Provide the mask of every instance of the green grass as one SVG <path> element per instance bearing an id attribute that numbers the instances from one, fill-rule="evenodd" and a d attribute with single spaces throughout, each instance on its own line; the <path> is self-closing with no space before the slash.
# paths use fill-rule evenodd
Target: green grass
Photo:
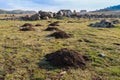
<path id="1" fill-rule="evenodd" d="M 45 80 L 49 79 L 53 80 L 57 79 L 66 80 L 91 80 L 94 76 L 100 77 L 104 80 L 120 80 L 120 66 L 119 68 L 120 62 L 120 32 L 120 28 L 119 24 L 115 26 L 117 27 L 115 28 L 109 28 L 111 29 L 105 28 L 94 28 L 86 26 L 90 23 L 95 22 L 97 22 L 95 20 L 79 19 L 81 20 L 75 19 L 67 19 L 67 18 L 63 20 L 58 20 L 61 22 L 59 27 L 58 28 L 65 31 L 65 32 L 73 34 L 73 37 L 68 39 L 57 39 L 51 38 L 53 39 L 48 39 L 44 37 L 54 32 L 47 32 L 43 30 L 48 27 L 47 25 L 49 24 L 47 20 L 33 21 L 0 21 L 0 79 L 5 78 L 5 80 Z M 88 64 L 86 69 L 85 70 L 79 69 L 74 69 L 72 68 L 66 71 L 66 73 L 61 76 L 60 75 L 61 69 L 50 65 L 44 60 L 44 56 L 61 48 L 67 48 L 72 49 L 77 51 L 81 54 L 87 54 L 91 56 L 92 60 L 92 62 Z M 37 30 L 35 31 L 31 31 L 25 32 L 19 31 L 18 25 L 22 25 L 25 23 L 31 23 L 34 25 L 38 23 L 42 24 L 44 26 L 38 27 L 33 27 Z M 97 55 L 101 53 L 103 53 L 107 56 L 103 58 Z M 73 21 L 75 23 L 66 23 L 69 21 Z M 53 20 L 49 20 L 55 22 L 56 21 L 54 18 Z"/>

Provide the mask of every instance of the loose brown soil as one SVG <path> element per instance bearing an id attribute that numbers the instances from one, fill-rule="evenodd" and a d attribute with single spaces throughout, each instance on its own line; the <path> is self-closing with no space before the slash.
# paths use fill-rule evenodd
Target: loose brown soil
<path id="1" fill-rule="evenodd" d="M 45 31 L 49 31 L 60 30 L 56 27 L 49 27 L 45 29 Z"/>
<path id="2" fill-rule="evenodd" d="M 56 31 L 58 32 L 54 32 L 54 33 L 48 36 L 53 37 L 57 38 L 55 39 L 62 38 L 66 38 L 64 39 L 69 38 L 73 35 L 69 34 L 65 33 L 67 32 L 61 31 Z"/>
<path id="3" fill-rule="evenodd" d="M 46 55 L 45 58 L 46 56 L 47 62 L 48 60 L 50 64 L 54 66 L 63 67 L 72 67 L 76 68 L 81 67 L 85 67 L 86 63 L 85 64 L 85 60 L 82 55 L 77 52 L 76 51 L 65 48 L 62 49 L 57 51 Z"/>
<path id="4" fill-rule="evenodd" d="M 55 21 L 57 22 L 50 23 L 48 26 L 59 26 L 59 21 Z"/>
<path id="5" fill-rule="evenodd" d="M 20 27 L 20 31 L 35 31 L 35 29 L 34 29 L 32 24 L 28 23 L 26 23 Z"/>
<path id="6" fill-rule="evenodd" d="M 33 25 L 29 23 L 26 23 L 21 26 L 22 27 L 29 26 L 33 27 Z"/>

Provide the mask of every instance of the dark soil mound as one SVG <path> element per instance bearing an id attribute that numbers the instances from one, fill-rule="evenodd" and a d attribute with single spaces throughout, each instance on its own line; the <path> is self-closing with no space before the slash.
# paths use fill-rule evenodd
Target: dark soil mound
<path id="1" fill-rule="evenodd" d="M 58 39 L 59 38 L 69 38 L 73 35 L 69 34 L 68 34 L 63 31 L 56 31 L 58 32 L 54 32 L 54 33 L 48 36 L 53 37 L 54 37 Z"/>
<path id="2" fill-rule="evenodd" d="M 45 31 L 49 31 L 60 30 L 56 27 L 49 27 L 45 29 Z"/>
<path id="3" fill-rule="evenodd" d="M 43 26 L 41 24 L 37 24 L 34 26 Z"/>
<path id="4" fill-rule="evenodd" d="M 83 55 L 84 60 L 87 61 L 92 61 L 91 57 L 88 55 Z"/>
<path id="5" fill-rule="evenodd" d="M 32 28 L 33 25 L 29 23 L 26 23 L 20 27 L 31 26 Z"/>
<path id="6" fill-rule="evenodd" d="M 66 48 L 64 48 L 62 49 L 57 51 L 50 54 L 48 54 L 45 56 L 47 60 L 48 61 L 49 61 L 51 65 L 55 66 L 64 67 L 76 67 L 74 68 L 82 67 L 80 68 L 85 67 L 86 63 L 85 65 L 85 61 L 82 55 L 73 50 L 70 50 Z"/>
<path id="7" fill-rule="evenodd" d="M 50 23 L 48 26 L 59 26 L 59 21 L 55 21 L 57 22 Z"/>
<path id="8" fill-rule="evenodd" d="M 34 29 L 32 24 L 26 23 L 20 27 L 20 31 L 34 31 L 36 29 Z"/>

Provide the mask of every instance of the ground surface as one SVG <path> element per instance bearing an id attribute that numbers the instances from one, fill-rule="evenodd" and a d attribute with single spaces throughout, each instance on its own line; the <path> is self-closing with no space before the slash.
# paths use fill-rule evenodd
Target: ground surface
<path id="1" fill-rule="evenodd" d="M 0 21 L 0 76 L 1 80 L 5 79 L 6 80 L 96 80 L 100 78 L 103 80 L 120 80 L 120 28 L 120 24 L 116 25 L 116 28 L 109 28 L 111 29 L 105 28 L 96 28 L 88 27 L 87 25 L 92 22 L 96 22 L 96 20 L 92 20 L 82 19 L 81 20 L 75 19 L 67 19 L 63 20 L 59 20 L 60 22 L 60 26 L 58 26 L 58 28 L 66 32 L 66 33 L 73 34 L 73 37 L 66 39 L 60 39 L 50 38 L 46 36 L 48 35 L 54 32 L 55 31 L 43 31 L 48 27 L 47 25 L 49 24 L 48 20 L 44 20 L 38 21 Z M 58 50 L 62 48 L 68 48 L 76 51 L 80 53 L 81 54 L 87 54 L 91 56 L 92 60 L 92 62 L 88 63 L 87 68 L 83 70 L 79 68 L 77 69 L 73 69 L 73 68 L 66 70 L 60 69 L 56 67 L 51 66 L 46 62 L 44 57 L 45 55 Z M 22 25 L 27 22 L 34 25 L 38 23 L 39 23 L 44 26 L 37 27 L 33 27 L 37 30 L 35 31 L 29 31 L 25 32 L 19 31 L 18 25 Z M 100 53 L 105 54 L 105 57 L 99 57 L 98 54 L 102 54 Z M 58 20 L 49 20 L 53 22 Z M 73 23 L 67 23 L 68 21 Z"/>

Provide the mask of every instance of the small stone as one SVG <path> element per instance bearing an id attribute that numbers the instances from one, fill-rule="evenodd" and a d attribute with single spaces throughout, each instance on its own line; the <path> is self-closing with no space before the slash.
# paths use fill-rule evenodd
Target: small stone
<path id="1" fill-rule="evenodd" d="M 99 57 L 103 57 L 107 56 L 103 53 L 98 54 Z"/>

